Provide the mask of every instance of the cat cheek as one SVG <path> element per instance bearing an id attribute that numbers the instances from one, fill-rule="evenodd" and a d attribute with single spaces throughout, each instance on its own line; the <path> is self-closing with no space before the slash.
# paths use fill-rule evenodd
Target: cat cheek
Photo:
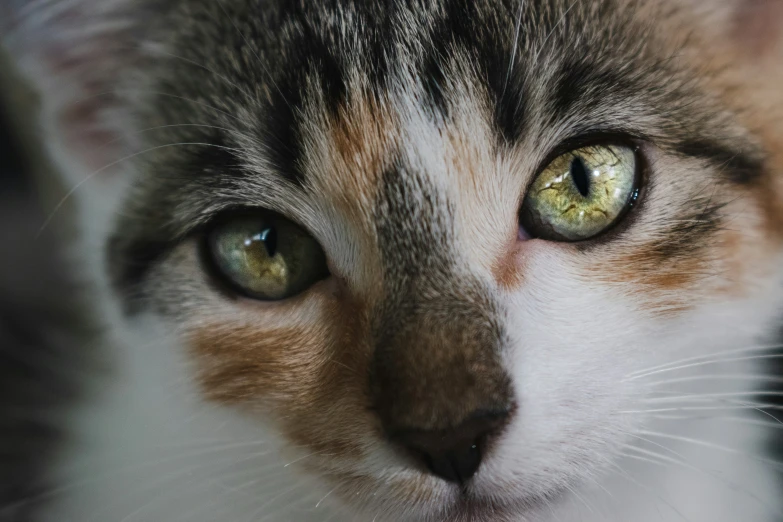
<path id="1" fill-rule="evenodd" d="M 204 326 L 191 330 L 189 337 L 190 355 L 195 364 L 197 384 L 205 400 L 246 410 L 251 414 L 271 418 L 291 444 L 325 456 L 306 464 L 317 467 L 321 460 L 357 461 L 363 454 L 362 440 L 372 431 L 365 399 L 368 395 L 367 382 L 366 354 L 362 352 L 360 314 L 346 306 L 330 308 L 316 321 L 309 321 L 303 326 L 278 327 L 274 329 L 235 324 L 230 321 Z"/>
<path id="2" fill-rule="evenodd" d="M 498 258 L 495 262 L 492 268 L 492 275 L 498 285 L 509 292 L 519 288 L 523 284 L 524 278 L 524 268 L 523 245 L 520 241 L 515 241 Z"/>

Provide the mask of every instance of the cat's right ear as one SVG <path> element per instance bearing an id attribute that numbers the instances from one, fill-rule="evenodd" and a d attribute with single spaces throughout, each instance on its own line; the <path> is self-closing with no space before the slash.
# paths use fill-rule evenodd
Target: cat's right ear
<path id="1" fill-rule="evenodd" d="M 130 72 L 141 66 L 145 41 L 144 13 L 141 0 L 0 0 L 0 35 L 5 48 L 22 73 L 40 94 L 42 125 L 46 140 L 61 171 L 70 178 L 66 180 L 71 186 L 87 182 L 101 186 L 120 177 L 119 160 L 133 151 L 132 128 L 133 117 L 126 95 L 122 91 Z"/>

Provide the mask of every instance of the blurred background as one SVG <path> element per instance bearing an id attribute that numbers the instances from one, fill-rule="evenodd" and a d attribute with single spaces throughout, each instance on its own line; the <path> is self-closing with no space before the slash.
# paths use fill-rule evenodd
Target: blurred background
<path id="1" fill-rule="evenodd" d="M 70 219 L 73 210 L 67 201 L 42 231 L 43 223 L 64 194 L 40 146 L 35 120 L 36 99 L 12 71 L 8 58 L 0 53 L 0 522 L 29 522 L 37 500 L 44 498 L 47 485 L 45 473 L 62 434 L 56 420 L 64 414 L 75 393 L 75 381 L 64 370 L 63 360 L 77 358 L 89 337 L 86 316 L 82 311 L 81 289 L 68 266 L 64 250 L 73 237 Z"/>

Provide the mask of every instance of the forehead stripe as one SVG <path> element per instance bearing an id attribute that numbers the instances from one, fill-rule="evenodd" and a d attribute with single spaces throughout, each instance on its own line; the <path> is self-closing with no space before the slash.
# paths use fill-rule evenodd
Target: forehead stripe
<path id="1" fill-rule="evenodd" d="M 749 184 L 762 177 L 764 170 L 764 161 L 759 151 L 736 148 L 726 144 L 722 141 L 717 140 L 692 138 L 681 142 L 677 147 L 677 152 L 686 156 L 702 159 L 708 162 L 722 173 L 723 177 L 735 183 L 742 184 Z"/>

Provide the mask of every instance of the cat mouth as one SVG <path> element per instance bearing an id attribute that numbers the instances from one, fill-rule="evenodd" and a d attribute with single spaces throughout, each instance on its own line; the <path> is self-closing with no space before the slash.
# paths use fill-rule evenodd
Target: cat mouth
<path id="1" fill-rule="evenodd" d="M 424 519 L 442 522 L 506 522 L 512 520 L 519 520 L 521 516 L 529 516 L 554 505 L 568 493 L 567 487 L 558 488 L 544 492 L 520 491 L 510 484 L 499 484 L 491 485 L 486 484 L 478 491 L 474 485 L 459 486 L 453 485 L 452 496 L 427 506 L 423 505 L 424 511 L 431 514 Z M 438 513 L 433 517 L 433 512 Z"/>
<path id="2" fill-rule="evenodd" d="M 507 492 L 503 492 L 496 496 L 481 496 L 463 491 L 442 519 L 442 522 L 459 522 L 463 521 L 488 522 L 499 522 L 508 520 L 512 517 L 518 517 L 523 514 L 537 511 L 554 502 L 561 494 L 560 492 L 544 495 L 535 496 L 533 495 L 514 497 Z M 504 499 L 504 495 L 510 495 Z"/>
<path id="3" fill-rule="evenodd" d="M 478 488 L 475 482 L 464 485 L 441 483 L 437 485 L 431 482 L 432 478 L 394 481 L 385 485 L 395 484 L 391 491 L 376 481 L 365 476 L 361 478 L 354 477 L 343 484 L 338 495 L 349 504 L 357 501 L 364 505 L 359 509 L 375 515 L 379 510 L 391 512 L 404 508 L 412 521 L 453 522 L 506 522 L 510 520 L 519 520 L 520 515 L 535 513 L 555 504 L 562 497 L 567 494 L 567 489 L 563 488 L 537 492 L 516 488 L 513 484 L 484 483 Z M 358 491 L 362 491 L 361 500 L 356 496 Z"/>

